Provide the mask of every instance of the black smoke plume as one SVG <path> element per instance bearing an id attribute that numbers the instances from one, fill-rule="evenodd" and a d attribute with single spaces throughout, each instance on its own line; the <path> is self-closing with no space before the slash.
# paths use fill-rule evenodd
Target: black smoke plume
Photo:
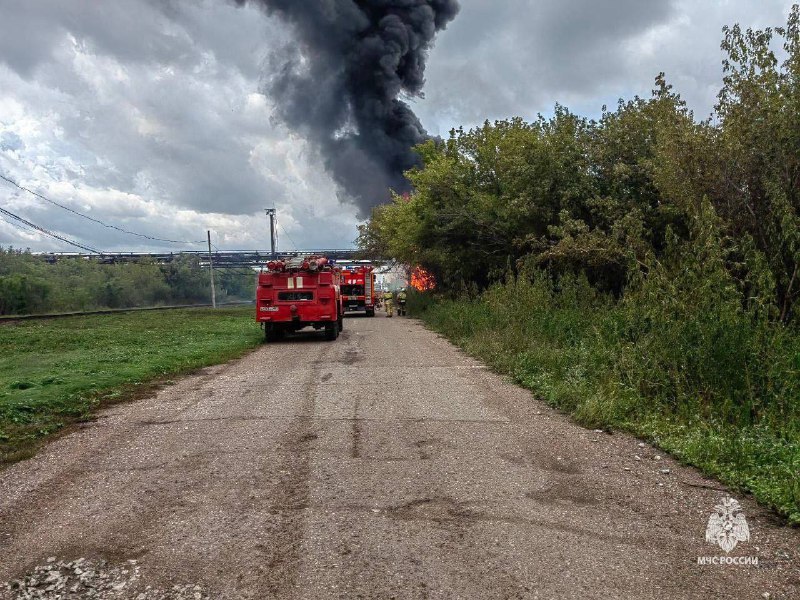
<path id="1" fill-rule="evenodd" d="M 356 204 L 363 217 L 371 207 L 387 201 L 390 188 L 402 193 L 410 187 L 402 172 L 418 164 L 419 158 L 412 148 L 429 137 L 416 115 L 402 97 L 421 97 L 424 83 L 425 62 L 435 36 L 455 17 L 459 9 L 458 0 L 234 0 L 240 5 L 250 1 L 294 27 L 297 45 L 279 56 L 266 82 L 266 92 L 276 101 L 279 118 L 318 147 L 329 172 L 337 183 Z"/>

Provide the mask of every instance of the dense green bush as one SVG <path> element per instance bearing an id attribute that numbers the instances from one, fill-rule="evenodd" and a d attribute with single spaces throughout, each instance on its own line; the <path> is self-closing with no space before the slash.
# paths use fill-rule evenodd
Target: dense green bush
<path id="1" fill-rule="evenodd" d="M 51 291 L 50 286 L 45 282 L 27 275 L 14 274 L 0 277 L 0 314 L 22 314 L 39 312 L 45 308 Z"/>

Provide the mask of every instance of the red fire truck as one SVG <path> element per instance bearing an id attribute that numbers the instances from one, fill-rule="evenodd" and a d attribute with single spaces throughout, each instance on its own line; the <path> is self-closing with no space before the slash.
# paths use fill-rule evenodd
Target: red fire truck
<path id="1" fill-rule="evenodd" d="M 256 319 L 264 328 L 266 341 L 275 341 L 287 334 L 310 326 L 317 330 L 324 329 L 327 340 L 335 340 L 343 328 L 343 308 L 340 287 L 340 272 L 325 257 L 309 257 L 270 261 L 259 275 L 256 296 Z"/>
<path id="2" fill-rule="evenodd" d="M 373 265 L 369 264 L 362 264 L 358 265 L 347 265 L 342 268 L 342 280 L 341 289 L 345 311 L 364 311 L 368 317 L 374 317 L 376 305 L 375 286 L 376 277 Z"/>

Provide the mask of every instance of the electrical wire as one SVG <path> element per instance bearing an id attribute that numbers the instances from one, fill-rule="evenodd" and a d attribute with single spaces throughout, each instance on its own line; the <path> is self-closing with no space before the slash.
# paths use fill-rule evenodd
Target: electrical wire
<path id="1" fill-rule="evenodd" d="M 154 241 L 183 244 L 197 244 L 206 243 L 206 240 L 199 241 L 173 240 L 160 238 L 128 230 L 102 221 L 84 214 L 48 198 L 34 191 L 19 184 L 13 180 L 0 173 L 0 178 L 21 190 L 29 193 L 51 204 L 76 215 L 103 226 L 126 234 L 135 236 Z"/>
<path id="2" fill-rule="evenodd" d="M 291 237 L 279 221 L 278 225 L 283 232 L 287 237 L 292 245 L 295 251 L 299 250 L 298 249 L 297 245 L 296 245 Z"/>
<path id="3" fill-rule="evenodd" d="M 0 220 L 22 232 L 27 233 L 31 233 L 31 228 L 22 225 L 22 224 L 13 221 L 0 215 Z"/>
<path id="4" fill-rule="evenodd" d="M 23 218 L 1 207 L 0 208 L 0 213 L 1 213 L 38 231 L 68 244 L 87 251 L 98 254 L 102 254 L 103 252 L 92 247 L 84 245 L 54 233 Z"/>

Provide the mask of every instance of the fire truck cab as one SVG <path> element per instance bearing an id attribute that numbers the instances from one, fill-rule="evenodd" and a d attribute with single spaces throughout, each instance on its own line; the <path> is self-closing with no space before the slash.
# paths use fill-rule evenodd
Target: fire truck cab
<path id="1" fill-rule="evenodd" d="M 341 289 L 345 311 L 352 311 L 363 312 L 369 317 L 375 317 L 376 301 L 374 265 L 368 264 L 354 264 L 342 267 L 342 274 Z"/>
<path id="2" fill-rule="evenodd" d="M 340 287 L 340 272 L 325 257 L 308 257 L 285 260 L 270 261 L 259 275 L 256 296 L 256 319 L 265 331 L 265 337 L 268 342 L 279 340 L 287 333 L 295 332 L 306 327 L 312 327 L 316 330 L 324 329 L 327 340 L 336 340 L 343 327 L 343 316 L 344 312 Z"/>

